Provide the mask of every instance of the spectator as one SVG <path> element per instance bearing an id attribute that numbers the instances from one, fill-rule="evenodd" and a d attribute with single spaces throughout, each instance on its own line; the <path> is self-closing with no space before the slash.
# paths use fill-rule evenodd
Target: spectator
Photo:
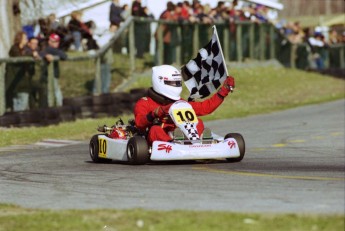
<path id="1" fill-rule="evenodd" d="M 56 56 L 60 59 L 62 60 L 66 60 L 67 56 L 64 51 L 60 50 L 59 47 L 60 37 L 56 34 L 51 34 L 48 41 L 48 45 L 44 50 L 40 52 L 40 57 L 44 58 L 45 62 L 42 68 L 41 79 L 42 86 L 41 87 L 41 93 L 40 97 L 41 107 L 48 107 L 47 96 L 48 68 L 47 68 L 50 63 L 53 62 L 54 74 L 53 82 L 55 99 L 56 99 L 56 105 L 58 106 L 62 106 L 63 97 L 61 89 L 58 80 L 60 76 L 59 63 L 57 60 L 54 60 L 54 56 Z"/>
<path id="2" fill-rule="evenodd" d="M 111 48 L 109 48 L 101 58 L 101 93 L 109 93 L 110 91 L 111 77 L 111 65 L 112 65 L 114 61 L 113 56 L 113 52 Z M 107 44 L 113 36 L 117 29 L 117 25 L 111 24 L 108 31 L 103 34 L 99 40 L 100 47 L 101 46 L 103 46 Z M 94 84 L 93 91 L 94 94 L 97 93 L 97 88 L 96 84 Z"/>
<path id="3" fill-rule="evenodd" d="M 123 10 L 122 9 L 119 4 L 119 0 L 112 0 L 112 2 L 110 8 L 109 18 L 111 26 L 112 25 L 117 25 L 115 26 L 119 27 L 122 20 L 121 14 Z"/>
<path id="4" fill-rule="evenodd" d="M 324 61 L 321 52 L 321 48 L 325 46 L 325 43 L 324 43 L 322 34 L 319 32 L 315 32 L 314 36 L 309 38 L 308 41 L 308 43 L 311 49 L 310 66 L 313 69 L 322 70 L 324 67 Z"/>
<path id="5" fill-rule="evenodd" d="M 53 13 L 48 16 L 48 24 L 49 34 L 55 33 L 55 34 L 59 35 L 60 39 L 60 43 L 59 48 L 65 51 L 69 49 L 74 40 L 72 35 L 64 25 L 59 23 L 59 21 L 54 13 Z"/>
<path id="6" fill-rule="evenodd" d="M 57 31 L 60 25 L 59 24 L 58 20 L 56 19 L 56 15 L 53 13 L 51 13 L 48 17 L 48 28 L 50 33 Z"/>
<path id="7" fill-rule="evenodd" d="M 341 42 L 341 38 L 338 34 L 338 32 L 334 29 L 332 29 L 329 34 L 329 44 L 337 44 Z"/>
<path id="8" fill-rule="evenodd" d="M 141 0 L 134 0 L 133 4 L 132 5 L 132 15 L 135 16 L 142 17 L 144 13 L 143 10 L 143 8 L 141 4 Z"/>
<path id="9" fill-rule="evenodd" d="M 151 25 L 150 23 L 146 23 L 143 25 L 144 29 L 144 35 L 143 33 L 144 41 L 145 41 L 143 45 L 143 52 L 149 53 L 150 51 L 151 32 Z M 154 17 L 152 13 L 151 13 L 147 7 L 143 7 L 143 17 L 150 19 L 154 19 Z"/>
<path id="10" fill-rule="evenodd" d="M 174 41 L 174 34 L 176 35 L 175 31 L 173 27 L 173 26 L 165 24 L 165 25 L 161 24 L 157 30 L 162 30 L 163 35 L 164 51 L 164 63 L 167 64 L 172 64 L 176 59 L 175 49 L 176 43 L 176 38 Z M 165 20 L 171 20 L 175 21 L 176 19 L 174 16 L 175 5 L 170 1 L 168 2 L 167 3 L 167 9 L 160 15 L 160 19 Z"/>
<path id="11" fill-rule="evenodd" d="M 77 51 L 82 51 L 81 41 L 82 39 L 82 33 L 90 33 L 89 31 L 84 28 L 81 27 L 81 15 L 79 12 L 75 11 L 71 13 L 71 19 L 68 24 L 68 28 L 71 33 L 73 37 L 74 43 L 74 49 Z"/>
<path id="12" fill-rule="evenodd" d="M 131 14 L 130 9 L 128 4 L 124 4 L 122 7 L 121 17 L 124 22 Z"/>
<path id="13" fill-rule="evenodd" d="M 15 111 L 27 109 L 28 94 L 25 95 L 21 93 L 23 86 L 22 87 L 23 82 L 22 80 L 24 79 L 27 71 L 27 65 L 24 63 L 15 63 L 6 65 L 6 76 L 5 80 L 6 92 L 6 105 Z M 28 42 L 27 35 L 22 31 L 16 33 L 14 40 L 14 44 L 10 47 L 9 56 L 12 57 L 18 57 L 25 56 L 25 52 L 24 48 Z"/>
<path id="14" fill-rule="evenodd" d="M 143 58 L 143 55 L 145 51 L 146 44 L 149 43 L 147 35 L 147 25 L 149 25 L 145 22 L 140 22 L 136 21 L 134 25 L 135 29 L 135 37 L 136 57 L 139 58 Z M 147 15 L 145 15 L 143 7 L 141 5 L 141 0 L 134 0 L 134 1 L 132 5 L 132 15 L 136 17 L 144 17 Z"/>
<path id="15" fill-rule="evenodd" d="M 34 108 L 35 107 L 35 103 L 37 100 L 36 94 L 37 90 L 33 83 L 33 77 L 35 74 L 35 63 L 29 63 L 27 64 L 28 82 L 27 80 L 28 86 L 29 102 L 30 108 Z M 39 54 L 39 42 L 37 38 L 33 37 L 32 37 L 24 48 L 24 51 L 25 55 L 30 56 L 37 60 L 41 59 L 40 55 Z"/>
<path id="16" fill-rule="evenodd" d="M 38 21 L 38 27 L 36 28 L 35 37 L 37 37 L 39 40 L 41 42 L 46 39 L 49 34 L 49 29 L 47 20 L 44 18 L 39 18 Z"/>
<path id="17" fill-rule="evenodd" d="M 197 17 L 199 22 L 207 24 L 212 24 L 213 22 L 213 15 L 211 13 L 211 8 L 209 4 L 207 4 L 203 6 L 201 4 L 199 7 Z M 213 13 L 216 13 L 216 11 L 213 11 Z"/>
<path id="18" fill-rule="evenodd" d="M 82 46 L 82 42 L 81 44 L 83 38 L 87 40 L 85 49 L 88 50 L 92 50 L 97 49 L 99 48 L 95 40 L 93 39 L 91 30 L 90 29 L 86 24 L 81 21 L 81 16 L 82 16 L 81 12 L 77 11 L 73 11 L 71 14 L 71 19 L 68 24 L 68 28 L 71 33 L 72 33 L 74 41 L 75 50 L 79 51 L 83 50 Z M 90 27 L 92 24 L 92 22 L 89 22 Z"/>
<path id="19" fill-rule="evenodd" d="M 219 22 L 223 22 L 224 20 L 228 18 L 228 13 L 226 11 L 226 7 L 224 1 L 219 1 L 216 8 L 214 9 L 216 12 L 215 17 L 214 15 L 215 20 Z"/>

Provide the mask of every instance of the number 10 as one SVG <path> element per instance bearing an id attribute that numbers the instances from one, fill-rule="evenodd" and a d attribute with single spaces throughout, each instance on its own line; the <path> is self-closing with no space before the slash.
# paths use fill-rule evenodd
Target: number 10
<path id="1" fill-rule="evenodd" d="M 187 118 L 187 121 L 194 121 L 195 118 L 194 117 L 193 113 L 190 111 L 185 111 L 184 114 L 184 116 L 180 110 L 179 112 L 175 113 L 178 115 L 182 121 L 186 121 Z"/>

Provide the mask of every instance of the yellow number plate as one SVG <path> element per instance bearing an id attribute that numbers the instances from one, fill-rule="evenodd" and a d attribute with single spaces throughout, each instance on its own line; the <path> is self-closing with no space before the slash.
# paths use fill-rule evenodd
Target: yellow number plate
<path id="1" fill-rule="evenodd" d="M 105 139 L 99 138 L 98 141 L 98 156 L 101 158 L 106 158 L 107 156 L 107 140 Z"/>
<path id="2" fill-rule="evenodd" d="M 197 117 L 194 110 L 190 108 L 185 108 L 187 109 L 179 108 L 181 109 L 177 109 L 173 110 L 173 116 L 177 124 L 182 124 L 187 122 L 191 122 L 194 123 L 198 122 Z"/>

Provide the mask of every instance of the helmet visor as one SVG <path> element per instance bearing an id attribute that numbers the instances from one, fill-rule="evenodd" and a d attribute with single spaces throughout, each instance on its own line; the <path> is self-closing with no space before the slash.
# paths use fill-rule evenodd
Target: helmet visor
<path id="1" fill-rule="evenodd" d="M 182 81 L 170 81 L 166 80 L 165 79 L 164 84 L 175 87 L 181 87 L 182 85 Z"/>

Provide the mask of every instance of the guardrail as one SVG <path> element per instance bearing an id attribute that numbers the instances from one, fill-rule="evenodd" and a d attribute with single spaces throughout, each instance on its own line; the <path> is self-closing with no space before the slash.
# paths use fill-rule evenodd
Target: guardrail
<path id="1" fill-rule="evenodd" d="M 185 63 L 190 59 L 195 57 L 199 49 L 208 43 L 211 37 L 211 25 L 185 22 L 175 22 L 163 20 L 156 20 L 144 18 L 139 18 L 130 16 L 121 26 L 116 32 L 108 43 L 92 55 L 88 54 L 76 57 L 69 57 L 66 62 L 76 62 L 86 60 L 96 60 L 93 63 L 94 67 L 95 95 L 101 94 L 101 59 L 105 54 L 123 34 L 128 33 L 128 46 L 129 70 L 130 76 L 136 69 L 136 41 L 142 43 L 140 33 L 136 33 L 144 28 L 143 25 L 148 24 L 156 26 L 155 30 L 150 39 L 155 41 L 155 64 L 159 65 L 167 62 L 166 58 L 167 48 L 171 51 L 168 55 L 174 65 L 179 66 Z M 223 49 L 224 56 L 227 61 L 236 61 L 241 62 L 247 59 L 258 60 L 277 59 L 287 67 L 306 69 L 309 65 L 310 52 L 307 44 L 292 44 L 287 42 L 282 46 L 282 41 L 287 39 L 280 35 L 273 25 L 267 23 L 259 24 L 248 22 L 236 22 L 235 24 L 223 23 L 216 23 L 219 36 Z M 5 68 L 6 64 L 43 62 L 41 61 L 36 61 L 29 57 L 17 57 L 15 58 L 0 58 L 0 116 L 6 112 L 5 87 Z M 345 68 L 344 55 L 344 43 L 326 48 L 321 48 L 321 52 L 325 60 L 325 67 Z M 47 85 L 48 91 L 47 97 L 48 107 L 54 107 L 53 77 L 53 65 L 48 65 L 48 81 Z M 172 35 L 170 47 L 164 42 L 164 32 L 161 25 L 168 26 Z"/>

